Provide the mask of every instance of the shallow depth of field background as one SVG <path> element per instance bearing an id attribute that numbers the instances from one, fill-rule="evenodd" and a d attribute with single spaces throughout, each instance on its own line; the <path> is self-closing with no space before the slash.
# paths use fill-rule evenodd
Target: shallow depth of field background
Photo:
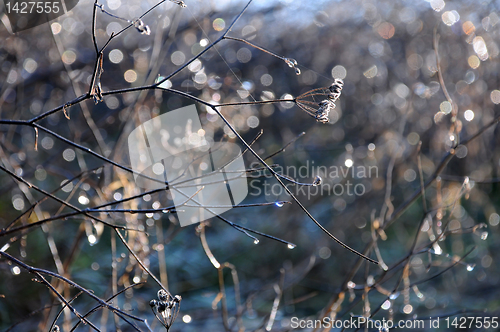
<path id="1" fill-rule="evenodd" d="M 278 150 L 302 132 L 307 133 L 267 163 L 308 168 L 308 174 L 296 181 L 312 183 L 318 166 L 377 166 L 378 175 L 365 178 L 336 178 L 323 175 L 323 182 L 332 185 L 348 180 L 365 188 L 363 195 L 317 193 L 311 186 L 297 196 L 321 224 L 347 244 L 360 252 L 371 239 L 372 215 L 379 217 L 386 192 L 387 168 L 394 157 L 391 201 L 396 209 L 420 187 L 417 152 L 421 140 L 423 177 L 428 179 L 454 143 L 450 137 L 450 107 L 439 83 L 433 46 L 434 28 L 439 36 L 439 57 L 445 84 L 458 108 L 458 119 L 463 124 L 459 139 L 470 137 L 499 115 L 500 3 L 486 0 L 454 1 L 313 1 L 286 0 L 253 2 L 228 35 L 243 38 L 282 56 L 297 60 L 302 75 L 297 75 L 284 61 L 237 41 L 223 41 L 171 80 L 172 87 L 211 102 L 222 103 L 289 98 L 318 87 L 330 86 L 334 78 L 344 78 L 345 86 L 329 124 L 321 124 L 291 103 L 226 107 L 222 111 L 248 143 L 263 129 L 263 136 L 252 146 L 263 157 Z M 485 224 L 475 232 L 451 234 L 438 243 L 443 255 L 422 253 L 411 258 L 409 281 L 414 282 L 430 277 L 476 246 L 461 264 L 389 302 L 396 319 L 445 315 L 461 310 L 486 310 L 499 317 L 499 194 L 500 132 L 495 126 L 465 148 L 461 148 L 442 173 L 440 194 L 435 183 L 426 191 L 427 205 L 435 224 L 438 209 L 452 230 L 466 229 Z M 239 275 L 245 329 L 254 330 L 266 322 L 276 294 L 273 285 L 280 281 L 280 269 L 285 269 L 285 288 L 273 330 L 289 330 L 291 317 L 316 317 L 338 290 L 357 257 L 328 238 L 294 203 L 234 209 L 224 214 L 229 220 L 297 244 L 296 248 L 258 236 L 259 244 L 216 218 L 205 228 L 208 245 L 219 262 L 233 263 Z M 0 118 L 26 120 L 60 105 L 87 91 L 95 60 L 91 34 L 92 1 L 82 0 L 71 13 L 43 26 L 11 35 L 0 25 Z M 245 1 L 186 1 L 187 9 L 167 2 L 142 19 L 153 31 L 148 37 L 131 28 L 111 42 L 104 54 L 103 91 L 143 85 L 150 70 L 165 77 L 220 35 L 245 5 Z M 194 224 L 180 229 L 175 214 L 143 214 L 113 213 L 98 215 L 111 223 L 143 228 L 148 234 L 129 232 L 128 242 L 156 275 L 160 275 L 159 259 L 166 261 L 169 291 L 182 296 L 181 312 L 171 331 L 223 331 L 219 303 L 213 304 L 219 290 L 218 273 L 205 254 Z M 41 132 L 37 151 L 32 127 L 0 125 L 0 163 L 30 182 L 50 192 L 83 171 L 105 165 L 99 174 L 91 173 L 56 191 L 57 196 L 83 208 L 141 193 L 132 176 Z M 104 299 L 112 295 L 112 230 L 96 229 L 84 216 L 50 222 L 44 231 L 39 227 L 14 240 L 7 252 L 30 265 L 58 272 L 49 244 L 56 247 L 62 262 L 67 262 L 65 275 Z M 98 130 L 92 132 L 79 105 L 68 108 L 69 121 L 61 111 L 39 122 L 42 126 L 129 167 L 126 132 L 150 118 L 194 102 L 159 90 L 106 96 L 98 105 L 89 100 L 83 104 Z M 20 322 L 13 331 L 47 329 L 59 307 L 41 309 L 57 302 L 44 286 L 31 280 L 33 276 L 0 258 L 0 331 Z M 119 296 L 117 306 L 155 322 L 148 304 L 159 289 L 117 242 L 118 290 L 139 280 L 147 283 Z M 420 198 L 386 231 L 387 241 L 377 241 L 384 261 L 389 267 L 407 255 L 424 212 Z M 0 172 L 0 229 L 6 225 L 43 196 Z M 249 194 L 243 204 L 290 200 L 270 177 L 249 180 Z M 360 286 L 347 295 L 338 316 L 363 315 L 363 301 L 350 308 L 350 300 L 360 300 L 367 277 L 380 275 L 382 270 L 371 263 L 361 269 L 351 281 Z M 116 0 L 103 3 L 106 10 L 132 20 L 157 2 Z M 204 129 L 218 139 L 238 142 L 216 115 L 197 103 Z M 118 31 L 126 23 L 97 12 L 97 39 L 101 47 L 112 31 Z M 156 208 L 169 205 L 166 193 L 136 199 L 134 204 L 116 208 Z M 49 198 L 38 205 L 45 217 L 70 211 Z M 230 318 L 236 314 L 233 283 L 229 269 L 224 272 Z M 387 297 L 375 290 L 368 295 L 372 310 L 382 305 Z M 83 295 L 73 303 L 82 314 L 96 304 Z M 471 191 L 457 199 L 466 175 L 470 178 Z M 401 271 L 383 285 L 387 290 L 394 287 Z M 102 310 L 90 318 L 101 327 Z M 114 321 L 108 312 L 107 330 L 115 330 Z M 246 166 L 255 165 L 256 159 L 246 153 Z M 388 317 L 387 304 L 374 318 Z M 421 232 L 419 244 L 430 241 L 426 232 Z M 264 181 L 275 190 L 264 195 Z M 0 248 L 12 238 L 0 236 Z M 64 294 L 69 298 L 77 293 L 69 288 Z M 441 195 L 442 210 L 438 208 L 437 195 Z M 123 331 L 132 330 L 120 320 Z M 62 328 L 65 314 L 57 321 Z M 25 223 L 38 220 L 34 214 Z"/>

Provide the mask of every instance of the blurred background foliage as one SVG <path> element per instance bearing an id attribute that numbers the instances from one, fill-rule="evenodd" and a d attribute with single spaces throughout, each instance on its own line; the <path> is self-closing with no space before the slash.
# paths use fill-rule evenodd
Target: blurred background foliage
<path id="1" fill-rule="evenodd" d="M 299 63 L 300 76 L 283 61 L 239 41 L 224 40 L 166 83 L 174 88 L 215 104 L 291 98 L 317 87 L 328 87 L 335 77 L 344 79 L 344 89 L 328 124 L 320 124 L 292 103 L 222 107 L 222 112 L 248 142 L 262 129 L 264 135 L 252 146 L 262 157 L 274 153 L 302 132 L 307 133 L 267 163 L 308 168 L 307 176 L 295 178 L 300 182 L 312 183 L 315 167 L 376 166 L 377 174 L 364 178 L 337 178 L 322 174 L 324 184 L 344 183 L 348 180 L 365 188 L 364 195 L 315 194 L 310 186 L 297 196 L 309 211 L 338 238 L 360 252 L 371 241 L 374 222 L 384 219 L 387 172 L 393 165 L 390 201 L 396 209 L 420 187 L 417 151 L 421 141 L 422 176 L 427 181 L 456 142 L 470 137 L 498 116 L 500 100 L 499 72 L 500 2 L 484 0 L 280 1 L 254 1 L 229 33 Z M 419 245 L 429 242 L 429 228 L 437 232 L 446 221 L 453 230 L 476 228 L 474 232 L 451 234 L 428 252 L 411 257 L 409 281 L 413 282 L 429 278 L 475 247 L 462 263 L 445 273 L 391 299 L 375 289 L 369 296 L 372 311 L 385 304 L 375 318 L 391 315 L 400 319 L 433 316 L 475 309 L 499 314 L 499 185 L 499 130 L 494 126 L 469 145 L 460 147 L 436 183 L 425 192 L 430 216 L 419 237 Z M 274 287 L 284 270 L 284 291 L 273 329 L 289 330 L 291 316 L 316 318 L 338 291 L 357 258 L 324 235 L 294 203 L 234 209 L 224 214 L 227 219 L 298 245 L 292 250 L 282 243 L 259 237 L 259 243 L 214 218 L 204 227 L 208 245 L 219 262 L 233 263 L 239 275 L 245 329 L 254 330 L 266 323 L 276 294 Z M 31 119 L 88 91 L 96 57 L 91 37 L 92 1 L 82 0 L 71 12 L 47 24 L 12 35 L 4 24 L 0 28 L 0 119 Z M 55 221 L 27 232 L 0 237 L 0 248 L 10 242 L 9 253 L 34 266 L 58 272 L 62 262 L 64 275 L 105 299 L 113 294 L 112 246 L 116 246 L 116 286 L 118 290 L 135 282 L 146 282 L 118 296 L 117 306 L 154 322 L 148 303 L 159 290 L 107 227 L 103 227 L 82 216 Z M 186 1 L 187 9 L 167 1 L 142 19 L 152 29 L 149 36 L 130 28 L 112 41 L 103 54 L 102 91 L 141 86 L 176 70 L 221 35 L 245 5 L 244 1 Z M 147 231 L 126 233 L 129 244 L 173 294 L 182 295 L 181 311 L 172 331 L 223 331 L 220 309 L 218 273 L 202 249 L 196 224 L 181 229 L 174 214 L 100 213 L 101 219 Z M 79 207 L 90 207 L 141 193 L 131 175 L 40 131 L 36 152 L 34 130 L 28 126 L 4 125 L 0 125 L 0 157 L 2 165 L 30 182 Z M 60 111 L 39 122 L 42 126 L 129 167 L 126 137 L 132 128 L 155 116 L 194 102 L 161 90 L 108 95 L 100 104 L 89 100 L 66 109 L 69 119 Z M 0 328 L 21 331 L 47 329 L 60 306 L 45 287 L 5 259 L 0 259 Z M 390 267 L 407 255 L 424 212 L 420 198 L 386 230 L 387 241 L 377 241 L 383 261 Z M 3 228 L 43 196 L 0 171 L 0 224 Z M 364 283 L 383 274 L 379 267 L 369 263 L 354 276 L 338 317 L 363 314 L 362 296 Z M 290 200 L 269 177 L 252 179 L 246 203 Z M 238 141 L 213 111 L 197 103 L 204 130 L 216 140 Z M 106 11 L 131 20 L 152 7 L 156 1 L 102 1 Z M 96 37 L 100 46 L 126 23 L 98 11 Z M 157 193 L 114 206 L 118 208 L 157 208 L 171 205 L 168 194 Z M 48 198 L 23 223 L 29 223 L 71 210 Z M 231 325 L 235 322 L 236 308 L 231 272 L 223 270 Z M 444 82 L 457 109 L 456 122 L 452 122 L 453 106 L 445 96 L 438 78 L 434 33 L 439 36 L 439 59 Z M 93 315 L 94 322 L 115 330 L 111 313 L 101 319 L 103 311 Z M 86 295 L 73 302 L 80 313 L 96 304 Z M 391 291 L 399 278 L 401 270 L 381 286 Z M 56 284 L 68 299 L 76 294 L 75 290 Z M 77 320 L 67 313 L 58 320 L 62 329 L 65 319 Z M 256 165 L 256 159 L 246 153 L 246 165 Z M 264 182 L 276 190 L 264 196 Z M 122 331 L 131 328 L 120 321 Z M 84 171 L 81 176 L 58 188 Z"/>

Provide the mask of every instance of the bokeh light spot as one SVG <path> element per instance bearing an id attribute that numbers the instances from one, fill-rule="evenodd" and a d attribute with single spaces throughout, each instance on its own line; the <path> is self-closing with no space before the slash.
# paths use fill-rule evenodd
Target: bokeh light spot
<path id="1" fill-rule="evenodd" d="M 225 27 L 225 22 L 222 18 L 218 18 L 213 21 L 213 28 L 217 31 L 222 31 Z"/>
<path id="2" fill-rule="evenodd" d="M 72 149 L 69 148 L 63 151 L 63 157 L 66 161 L 70 162 L 74 160 L 76 156 L 75 151 Z"/>
<path id="3" fill-rule="evenodd" d="M 336 66 L 332 68 L 331 74 L 333 78 L 342 79 L 343 79 L 346 77 L 347 73 L 345 66 L 337 65 Z"/>
<path id="4" fill-rule="evenodd" d="M 25 206 L 24 199 L 19 195 L 15 195 L 12 199 L 12 203 L 14 208 L 19 211 L 23 210 Z"/>
<path id="5" fill-rule="evenodd" d="M 182 65 L 185 61 L 185 56 L 183 52 L 181 51 L 174 51 L 171 56 L 171 60 L 173 64 L 178 66 Z"/>
<path id="6" fill-rule="evenodd" d="M 121 51 L 118 49 L 113 49 L 109 54 L 109 58 L 112 63 L 116 64 L 120 63 L 123 59 L 124 57 L 122 51 Z"/>
<path id="7" fill-rule="evenodd" d="M 500 215 L 496 213 L 492 213 L 489 218 L 489 224 L 492 226 L 498 226 L 500 222 Z"/>
<path id="8" fill-rule="evenodd" d="M 476 55 L 473 55 L 468 58 L 468 64 L 472 69 L 476 69 L 478 68 L 480 64 L 480 60 L 479 59 Z"/>
<path id="9" fill-rule="evenodd" d="M 271 85 L 273 81 L 273 77 L 269 74 L 263 74 L 260 79 L 262 85 L 266 86 L 270 86 Z"/>
<path id="10" fill-rule="evenodd" d="M 371 67 L 362 74 L 367 78 L 373 78 L 377 75 L 378 71 L 378 69 L 376 65 L 374 65 Z"/>
<path id="11" fill-rule="evenodd" d="M 403 311 L 406 314 L 410 314 L 413 310 L 413 309 L 412 305 L 408 304 L 404 306 Z"/>
<path id="12" fill-rule="evenodd" d="M 248 48 L 244 47 L 238 50 L 236 56 L 239 62 L 242 63 L 246 63 L 250 61 L 252 57 L 252 53 L 251 52 Z"/>
<path id="13" fill-rule="evenodd" d="M 393 37 L 395 32 L 395 28 L 391 23 L 387 22 L 384 22 L 380 24 L 377 30 L 380 36 L 385 39 L 389 39 Z"/>
<path id="14" fill-rule="evenodd" d="M 464 117 L 466 121 L 472 121 L 474 118 L 474 112 L 471 110 L 466 110 L 464 113 Z"/>
<path id="15" fill-rule="evenodd" d="M 247 124 L 250 128 L 254 128 L 258 127 L 259 123 L 259 119 L 255 116 L 250 116 L 247 120 Z"/>
<path id="16" fill-rule="evenodd" d="M 24 61 L 23 66 L 23 68 L 29 73 L 31 74 L 32 73 L 37 69 L 38 65 L 36 61 L 30 58 L 28 58 Z"/>
<path id="17" fill-rule="evenodd" d="M 482 37 L 475 37 L 473 41 L 473 46 L 474 50 L 479 58 L 479 59 L 483 61 L 487 60 L 489 56 L 485 41 L 484 40 Z"/>
<path id="18" fill-rule="evenodd" d="M 445 5 L 445 2 L 442 0 L 431 0 L 430 3 L 431 6 L 434 11 L 439 12 L 444 9 Z"/>
<path id="19" fill-rule="evenodd" d="M 500 104 L 500 90 L 493 90 L 490 95 L 491 101 L 495 104 Z"/>
<path id="20" fill-rule="evenodd" d="M 75 62 L 77 57 L 75 52 L 71 50 L 66 50 L 62 55 L 62 61 L 66 64 L 70 65 L 74 63 Z"/>
<path id="21" fill-rule="evenodd" d="M 452 109 L 452 107 L 451 103 L 447 101 L 443 101 L 440 105 L 440 111 L 444 113 L 444 114 L 448 114 L 451 113 Z"/>
<path id="22" fill-rule="evenodd" d="M 56 35 L 60 33 L 62 29 L 61 23 L 60 25 L 58 22 L 55 22 L 51 24 L 51 29 L 53 34 Z"/>
<path id="23" fill-rule="evenodd" d="M 463 23 L 462 28 L 465 34 L 469 35 L 475 32 L 475 27 L 474 25 L 471 21 L 467 21 Z"/>
<path id="24" fill-rule="evenodd" d="M 418 133 L 414 132 L 411 132 L 407 137 L 408 142 L 412 145 L 416 145 L 420 141 L 420 137 Z"/>
<path id="25" fill-rule="evenodd" d="M 458 13 L 454 10 L 452 11 L 447 11 L 443 13 L 442 18 L 443 21 L 446 25 L 451 26 L 457 22 L 459 21 L 460 17 Z"/>
<path id="26" fill-rule="evenodd" d="M 136 81 L 137 79 L 137 74 L 134 70 L 130 69 L 131 70 L 127 70 L 124 74 L 124 78 L 128 83 L 132 83 Z"/>

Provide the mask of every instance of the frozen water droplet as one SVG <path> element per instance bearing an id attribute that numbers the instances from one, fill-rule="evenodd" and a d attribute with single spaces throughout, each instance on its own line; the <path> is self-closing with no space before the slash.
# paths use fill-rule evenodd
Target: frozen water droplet
<path id="1" fill-rule="evenodd" d="M 298 64 L 296 60 L 292 58 L 284 58 L 284 60 L 288 66 L 292 68 Z"/>
<path id="2" fill-rule="evenodd" d="M 260 241 L 257 239 L 255 239 L 253 243 L 256 244 L 258 244 Z"/>
<path id="3" fill-rule="evenodd" d="M 312 184 L 314 186 L 316 186 L 321 185 L 322 181 L 322 178 L 320 176 L 316 176 Z"/>
<path id="4" fill-rule="evenodd" d="M 482 240 L 486 240 L 488 236 L 488 232 L 484 231 L 486 232 L 482 232 L 481 234 L 481 238 Z"/>
<path id="5" fill-rule="evenodd" d="M 474 270 L 475 266 L 475 264 L 468 264 L 467 267 L 467 271 L 469 271 L 469 272 Z"/>
<path id="6" fill-rule="evenodd" d="M 89 244 L 92 246 L 96 244 L 97 244 L 98 240 L 96 236 L 92 234 L 91 233 L 88 237 Z"/>
<path id="7" fill-rule="evenodd" d="M 287 248 L 288 246 L 288 249 L 293 249 L 297 246 L 294 244 L 288 244 Z"/>
<path id="8" fill-rule="evenodd" d="M 297 66 L 298 66 L 298 64 L 296 60 L 291 58 L 284 58 L 285 63 L 291 68 L 294 68 L 297 75 L 300 75 L 301 71 L 300 70 Z"/>
<path id="9" fill-rule="evenodd" d="M 170 212 L 166 209 L 162 210 L 163 213 L 167 213 Z"/>
<path id="10" fill-rule="evenodd" d="M 12 274 L 17 275 L 19 275 L 21 272 L 20 268 L 17 266 L 13 266 L 11 269 Z"/>
<path id="11" fill-rule="evenodd" d="M 443 252 L 440 246 L 436 243 L 435 242 L 433 246 L 434 252 L 434 254 L 439 255 L 441 255 Z"/>
<path id="12" fill-rule="evenodd" d="M 284 206 L 284 203 L 280 201 L 276 201 L 275 203 L 275 207 L 276 206 L 280 208 Z"/>

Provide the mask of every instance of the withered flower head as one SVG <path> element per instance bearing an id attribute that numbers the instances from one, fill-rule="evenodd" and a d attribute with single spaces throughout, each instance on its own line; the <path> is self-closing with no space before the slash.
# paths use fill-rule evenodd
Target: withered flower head
<path id="1" fill-rule="evenodd" d="M 315 118 L 318 122 L 325 123 L 329 123 L 329 115 L 330 111 L 334 110 L 336 106 L 334 102 L 340 97 L 344 82 L 340 79 L 335 79 L 333 83 L 329 87 L 313 89 L 299 96 L 295 99 L 297 106 Z M 321 98 L 325 98 L 318 103 L 316 99 Z"/>

